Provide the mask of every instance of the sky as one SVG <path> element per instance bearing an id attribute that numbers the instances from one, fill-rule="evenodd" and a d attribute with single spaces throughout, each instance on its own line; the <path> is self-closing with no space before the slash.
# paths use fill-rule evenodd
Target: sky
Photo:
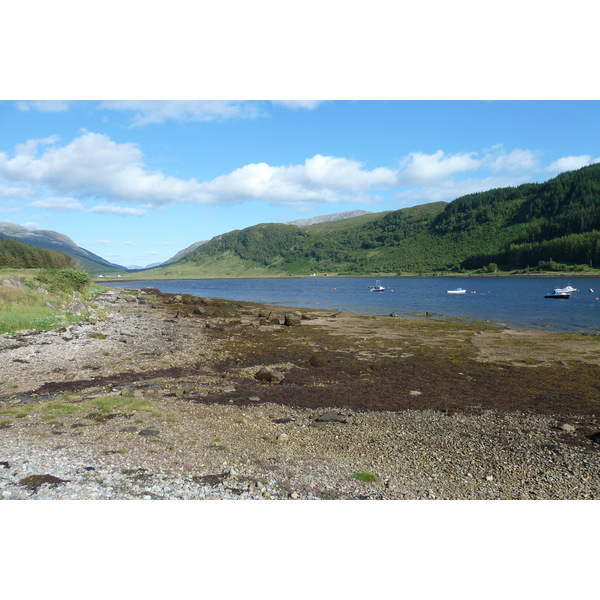
<path id="1" fill-rule="evenodd" d="M 282 222 L 351 210 L 386 211 L 437 201 L 449 202 L 465 194 L 529 182 L 541 182 L 567 171 L 600 161 L 600 101 L 460 101 L 456 100 L 194 101 L 7 101 L 0 102 L 0 219 L 34 229 L 50 229 L 70 236 L 75 243 L 117 264 L 143 266 L 164 261 L 192 243 L 264 222 Z"/>

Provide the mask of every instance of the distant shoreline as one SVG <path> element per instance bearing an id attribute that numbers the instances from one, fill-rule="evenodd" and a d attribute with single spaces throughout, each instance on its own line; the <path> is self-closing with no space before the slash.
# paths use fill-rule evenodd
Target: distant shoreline
<path id="1" fill-rule="evenodd" d="M 406 275 L 320 275 L 315 277 L 309 276 L 298 276 L 294 275 L 284 276 L 279 275 L 273 276 L 219 277 L 166 277 L 162 276 L 141 278 L 132 278 L 125 276 L 116 278 L 100 277 L 92 277 L 94 283 L 127 281 L 131 282 L 140 281 L 200 281 L 223 280 L 241 280 L 245 279 L 260 280 L 268 280 L 279 279 L 283 280 L 296 279 L 334 279 L 351 278 L 370 279 L 417 278 L 511 278 L 529 277 L 550 278 L 564 277 L 581 278 L 600 278 L 600 273 L 562 273 L 525 273 L 503 274 L 499 273 L 477 274 L 470 273 L 466 274 L 455 273 L 449 274 L 438 274 L 420 275 L 416 274 Z"/>

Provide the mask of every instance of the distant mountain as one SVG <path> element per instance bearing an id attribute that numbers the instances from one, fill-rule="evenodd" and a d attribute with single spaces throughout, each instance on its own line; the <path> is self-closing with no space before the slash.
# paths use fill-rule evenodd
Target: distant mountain
<path id="1" fill-rule="evenodd" d="M 49 230 L 35 230 L 31 231 L 24 227 L 19 225 L 7 222 L 0 222 L 0 235 L 5 238 L 15 240 L 36 247 L 51 250 L 55 250 L 77 259 L 83 268 L 92 274 L 117 270 L 126 270 L 125 267 L 109 262 L 97 255 L 76 245 L 71 238 L 63 234 Z"/>
<path id="2" fill-rule="evenodd" d="M 177 262 L 196 249 L 206 243 L 206 241 L 199 241 L 194 243 L 186 248 L 180 251 L 173 257 L 163 262 L 158 265 L 148 265 L 147 269 L 155 266 L 166 265 Z"/>
<path id="3" fill-rule="evenodd" d="M 307 219 L 301 219 L 288 222 L 285 224 L 301 227 L 342 220 L 365 215 L 374 214 L 367 211 L 359 210 L 348 211 L 325 215 L 318 216 Z M 196 242 L 179 252 L 171 258 L 158 265 L 149 265 L 145 268 L 153 268 L 157 266 L 164 266 L 178 262 L 198 248 L 210 240 L 205 240 Z M 131 269 L 140 267 L 130 267 Z"/>
<path id="4" fill-rule="evenodd" d="M 313 225 L 325 222 L 335 221 L 364 215 L 371 214 L 369 211 L 359 210 L 348 211 L 325 215 L 317 216 L 312 218 L 295 220 L 286 223 L 286 224 L 299 226 L 301 227 Z"/>

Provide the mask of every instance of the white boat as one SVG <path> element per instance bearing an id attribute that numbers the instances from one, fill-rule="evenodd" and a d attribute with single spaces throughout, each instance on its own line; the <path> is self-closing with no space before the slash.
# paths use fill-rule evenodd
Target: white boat
<path id="1" fill-rule="evenodd" d="M 544 296 L 545 298 L 562 299 L 569 299 L 570 297 L 570 293 L 558 290 L 554 290 L 553 292 L 549 293 Z"/>
<path id="2" fill-rule="evenodd" d="M 453 290 L 447 290 L 447 293 L 452 294 L 462 294 L 466 293 L 466 290 L 462 288 L 457 288 Z"/>
<path id="3" fill-rule="evenodd" d="M 381 292 L 385 291 L 386 288 L 384 286 L 380 285 L 380 281 L 378 279 L 375 284 L 376 285 L 370 286 L 369 285 L 369 290 L 372 292 Z"/>
<path id="4" fill-rule="evenodd" d="M 554 291 L 556 293 L 569 293 L 580 291 L 570 285 L 565 286 L 567 287 L 561 288 L 555 288 Z"/>

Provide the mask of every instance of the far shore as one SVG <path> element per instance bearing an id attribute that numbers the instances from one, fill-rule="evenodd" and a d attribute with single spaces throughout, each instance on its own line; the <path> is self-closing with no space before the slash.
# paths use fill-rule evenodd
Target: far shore
<path id="1" fill-rule="evenodd" d="M 600 269 L 599 271 L 578 273 L 573 272 L 541 273 L 460 273 L 426 274 L 348 275 L 334 274 L 318 275 L 314 276 L 308 275 L 291 275 L 287 276 L 281 275 L 266 276 L 214 277 L 174 277 L 160 276 L 138 277 L 126 275 L 115 277 L 107 277 L 93 276 L 93 282 L 145 281 L 177 281 L 204 280 L 253 279 L 257 280 L 264 279 L 303 279 L 326 278 L 332 279 L 337 278 L 385 279 L 390 278 L 510 278 L 529 277 L 552 278 L 561 277 L 584 278 L 600 278 Z"/>

